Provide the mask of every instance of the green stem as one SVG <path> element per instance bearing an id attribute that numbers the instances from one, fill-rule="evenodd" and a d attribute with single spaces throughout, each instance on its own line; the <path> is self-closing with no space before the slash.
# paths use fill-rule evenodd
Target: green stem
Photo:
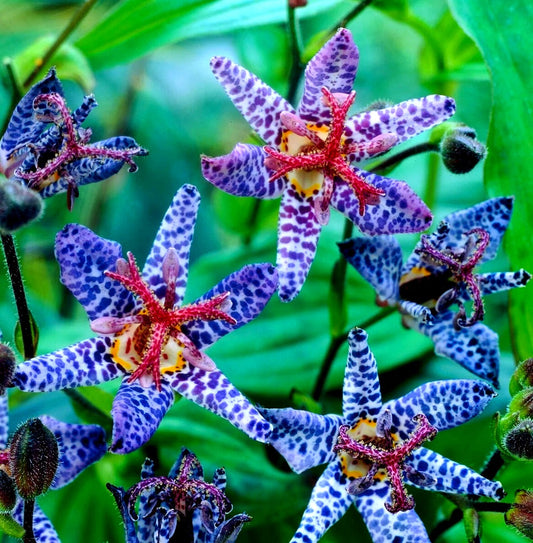
<path id="1" fill-rule="evenodd" d="M 43 66 L 47 65 L 55 53 L 82 21 L 98 0 L 86 0 L 74 14 L 71 20 L 59 36 L 39 60 L 33 70 L 24 81 L 23 87 L 27 89 L 34 81 L 41 70 Z"/>
<path id="2" fill-rule="evenodd" d="M 354 19 L 367 7 L 371 4 L 373 0 L 363 0 L 358 4 L 344 17 L 333 27 L 329 30 L 329 35 L 333 35 L 339 28 L 345 27 Z"/>
<path id="3" fill-rule="evenodd" d="M 25 531 L 23 538 L 23 543 L 36 543 L 33 528 L 33 520 L 35 501 L 34 499 L 29 499 L 24 500 L 23 527 Z"/>
<path id="4" fill-rule="evenodd" d="M 2 234 L 1 237 L 5 258 L 17 309 L 23 344 L 24 357 L 26 360 L 35 357 L 36 345 L 34 345 L 34 336 L 32 328 L 32 318 L 28 306 L 17 254 L 13 236 L 10 234 Z"/>
<path id="5" fill-rule="evenodd" d="M 381 162 L 372 167 L 369 171 L 376 173 L 379 172 L 388 171 L 406 159 L 416 155 L 428 152 L 438 152 L 439 148 L 438 144 L 428 142 L 415 145 L 387 158 Z"/>
<path id="6" fill-rule="evenodd" d="M 3 124 L 0 134 L 4 134 L 6 130 L 10 120 L 12 112 L 16 107 L 22 96 L 22 93 L 20 88 L 16 77 L 11 59 L 5 59 L 4 62 L 4 66 L 7 72 L 11 89 L 11 104 Z"/>
<path id="7" fill-rule="evenodd" d="M 303 72 L 304 66 L 302 62 L 301 55 L 300 39 L 295 14 L 295 8 L 288 6 L 288 29 L 291 69 L 290 67 L 289 80 L 289 88 L 287 94 L 287 99 L 290 104 L 294 102 L 299 83 Z"/>

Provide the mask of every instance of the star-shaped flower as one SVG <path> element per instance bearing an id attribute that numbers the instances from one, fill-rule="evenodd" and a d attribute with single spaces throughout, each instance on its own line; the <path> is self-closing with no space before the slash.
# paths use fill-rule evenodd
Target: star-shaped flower
<path id="1" fill-rule="evenodd" d="M 65 423 L 48 416 L 39 417 L 43 423 L 56 437 L 59 449 L 59 459 L 58 468 L 51 489 L 58 489 L 69 483 L 91 464 L 99 460 L 105 453 L 107 448 L 104 430 L 98 425 L 82 425 Z M 0 469 L 10 474 L 9 460 L 10 456 L 8 437 L 9 426 L 8 421 L 8 405 L 7 394 L 1 394 L 0 399 Z M 38 542 L 61 543 L 52 524 L 40 508 L 36 504 L 33 519 L 34 534 Z M 19 524 L 23 524 L 24 501 L 19 497 L 12 512 L 13 517 Z"/>
<path id="2" fill-rule="evenodd" d="M 142 148 L 130 137 L 118 136 L 94 143 L 89 143 L 92 130 L 81 126 L 90 112 L 97 104 L 93 95 L 86 96 L 81 106 L 73 112 L 69 111 L 64 98 L 62 86 L 52 68 L 44 79 L 32 87 L 15 108 L 5 133 L 0 141 L 0 170 L 6 177 L 15 179 L 48 197 L 60 192 L 67 192 L 67 203 L 70 210 L 78 193 L 79 186 L 103 180 L 117 173 L 124 163 L 128 163 L 131 172 L 137 169 L 132 157 L 146 155 L 147 151 Z"/>
<path id="3" fill-rule="evenodd" d="M 61 270 L 61 279 L 87 311 L 93 330 L 100 335 L 49 354 L 36 357 L 18 366 L 13 381 L 21 390 L 37 392 L 92 385 L 119 377 L 124 378 L 113 403 L 114 424 L 111 451 L 124 454 L 139 447 L 149 439 L 172 404 L 175 392 L 227 419 L 254 439 L 265 441 L 270 431 L 270 425 L 216 367 L 213 361 L 202 351 L 221 337 L 256 317 L 276 290 L 277 278 L 275 268 L 269 264 L 248 265 L 228 276 L 194 303 L 182 306 L 188 271 L 188 257 L 200 198 L 196 187 L 184 185 L 177 193 L 164 218 L 142 272 L 138 270 L 133 256 L 123 259 L 120 244 L 101 238 L 85 227 L 73 224 L 66 226 L 56 237 L 56 254 Z"/>
<path id="4" fill-rule="evenodd" d="M 522 269 L 516 272 L 474 273 L 474 267 L 478 264 L 494 258 L 511 216 L 514 199 L 502 197 L 488 200 L 470 208 L 447 215 L 433 234 L 423 235 L 405 264 L 402 264 L 402 254 L 398 241 L 391 236 L 381 236 L 373 238 L 355 238 L 339 244 L 342 254 L 376 290 L 378 304 L 398 307 L 407 326 L 418 330 L 434 341 L 436 354 L 451 358 L 478 376 L 490 380 L 497 386 L 499 365 L 498 337 L 493 331 L 479 322 L 484 316 L 483 295 L 523 286 L 530 280 L 530 274 Z M 467 317 L 464 303 L 470 299 L 473 303 L 471 315 Z M 448 307 L 454 303 L 460 307 L 458 313 L 452 312 Z"/>
<path id="5" fill-rule="evenodd" d="M 450 493 L 480 495 L 498 499 L 504 497 L 501 484 L 484 478 L 472 470 L 421 446 L 424 441 L 432 439 L 437 432 L 462 424 L 482 411 L 494 394 L 490 386 L 480 380 L 452 380 L 427 383 L 398 399 L 382 404 L 375 358 L 368 347 L 366 332 L 355 328 L 349 335 L 349 352 L 343 391 L 343 415 L 320 415 L 293 409 L 262 409 L 263 415 L 275 426 L 269 441 L 285 458 L 296 473 L 324 463 L 329 463 L 316 484 L 301 523 L 291 542 L 315 543 L 354 504 L 362 515 L 375 542 L 386 543 L 397 541 L 429 542 L 425 528 L 413 509 L 414 501 L 407 493 L 403 483 L 430 490 Z"/>
<path id="6" fill-rule="evenodd" d="M 141 474 L 141 481 L 128 490 L 108 484 L 108 488 L 113 494 L 123 518 L 126 535 L 126 543 L 153 542 L 164 543 L 168 541 L 187 541 L 200 543 L 234 543 L 244 523 L 252 519 L 247 514 L 238 514 L 226 520 L 226 515 L 231 511 L 232 506 L 225 494 L 226 476 L 223 468 L 216 469 L 212 483 L 208 483 L 204 480 L 202 467 L 197 457 L 191 452 L 184 448 L 167 477 L 155 475 L 152 461 L 148 459 L 144 463 Z M 134 509 L 139 499 L 138 513 Z"/>
<path id="7" fill-rule="evenodd" d="M 284 302 L 293 299 L 301 289 L 315 255 L 317 242 L 322 226 L 328 222 L 330 205 L 354 222 L 363 233 L 371 235 L 423 231 L 431 222 L 431 212 L 406 183 L 363 171 L 351 164 L 373 157 L 445 120 L 454 113 L 455 106 L 452 98 L 436 95 L 406 101 L 394 106 L 348 116 L 348 111 L 356 96 L 352 88 L 360 56 L 349 31 L 341 28 L 311 60 L 306 69 L 303 96 L 297 109 L 254 75 L 226 58 L 217 57 L 212 60 L 212 69 L 234 104 L 267 145 L 263 147 L 239 143 L 230 154 L 220 157 L 202 157 L 203 177 L 229 194 L 267 199 L 282 197 L 279 217 L 277 263 L 280 278 L 279 295 Z"/>

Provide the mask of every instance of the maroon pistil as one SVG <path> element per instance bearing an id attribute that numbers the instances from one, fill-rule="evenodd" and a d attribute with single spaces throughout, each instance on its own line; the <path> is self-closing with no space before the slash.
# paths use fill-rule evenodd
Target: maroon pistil
<path id="1" fill-rule="evenodd" d="M 15 172 L 17 176 L 26 181 L 29 188 L 39 191 L 46 187 L 50 182 L 46 181 L 52 176 L 62 177 L 68 182 L 67 193 L 67 208 L 72 209 L 73 201 L 78 195 L 78 188 L 75 180 L 64 168 L 71 162 L 85 158 L 106 159 L 118 160 L 128 163 L 130 167 L 130 172 L 136 171 L 137 167 L 132 157 L 143 152 L 140 147 L 128 149 L 111 149 L 87 143 L 92 133 L 90 129 L 82 129 L 76 130 L 73 118 L 62 96 L 56 93 L 37 95 L 33 102 L 34 109 L 38 108 L 39 104 L 43 103 L 57 109 L 57 115 L 45 117 L 47 122 L 52 122 L 57 125 L 61 132 L 62 138 L 62 147 L 56 155 L 48 160 L 42 168 L 37 165 L 35 171 L 24 172 L 19 169 Z"/>
<path id="2" fill-rule="evenodd" d="M 473 310 L 471 316 L 466 320 L 464 306 L 459 302 L 460 310 L 455 321 L 460 328 L 470 326 L 483 319 L 484 315 L 484 306 L 480 287 L 476 275 L 472 272 L 482 257 L 490 241 L 489 233 L 481 228 L 474 228 L 465 233 L 467 240 L 464 250 L 442 252 L 431 244 L 427 235 L 422 235 L 420 241 L 422 246 L 417 252 L 439 265 L 447 267 L 453 279 L 459 284 L 463 283 L 470 295 L 473 302 Z M 442 302 L 440 306 L 449 305 L 448 301 L 455 301 L 455 291 L 444 293 Z M 443 235 L 449 230 L 446 225 L 442 230 Z M 439 309 L 439 302 L 436 307 Z"/>
<path id="3" fill-rule="evenodd" d="M 366 205 L 376 203 L 377 197 L 385 195 L 384 191 L 369 184 L 352 170 L 345 156 L 354 151 L 354 146 L 342 142 L 347 113 L 355 98 L 355 90 L 348 94 L 342 103 L 329 89 L 322 87 L 325 103 L 330 107 L 332 118 L 329 131 L 325 141 L 321 140 L 313 131 L 308 130 L 306 135 L 311 143 L 297 155 L 291 155 L 277 151 L 269 146 L 264 148 L 269 157 L 266 164 L 275 167 L 275 171 L 270 178 L 270 182 L 282 177 L 294 170 L 321 170 L 324 177 L 324 201 L 319 207 L 327 208 L 333 192 L 334 179 L 338 177 L 347 182 L 353 189 L 359 201 L 359 215 L 364 215 Z M 374 145 L 376 153 L 386 150 Z M 372 145 L 368 145 L 368 149 L 373 149 Z M 301 125 L 305 125 L 304 120 Z"/>
<path id="4" fill-rule="evenodd" d="M 237 321 L 227 313 L 221 309 L 227 300 L 229 292 L 222 293 L 210 299 L 191 304 L 175 309 L 170 306 L 170 301 L 174 302 L 174 294 L 168 291 L 174 292 L 175 284 L 174 274 L 170 273 L 170 278 L 167 284 L 167 291 L 164 304 L 158 300 L 141 276 L 134 257 L 132 253 L 128 253 L 128 261 L 119 260 L 119 272 L 106 271 L 105 274 L 112 279 L 117 280 L 141 300 L 143 309 L 139 315 L 143 320 L 140 342 L 142 346 L 141 363 L 128 379 L 131 382 L 150 372 L 159 391 L 161 389 L 160 374 L 160 358 L 163 348 L 170 336 L 175 337 L 182 346 L 190 349 L 193 345 L 190 340 L 184 345 L 184 335 L 180 327 L 187 322 L 198 320 L 223 320 L 234 326 Z"/>
<path id="5" fill-rule="evenodd" d="M 385 507 L 389 512 L 394 513 L 401 511 L 408 511 L 414 507 L 414 500 L 406 491 L 403 484 L 403 477 L 402 473 L 405 469 L 404 463 L 409 455 L 415 450 L 421 446 L 424 441 L 433 439 L 437 431 L 428 421 L 427 417 L 421 413 L 412 418 L 418 424 L 408 439 L 402 443 L 396 444 L 390 436 L 386 439 L 378 437 L 373 440 L 356 441 L 348 435 L 349 427 L 344 425 L 340 427 L 337 445 L 336 444 L 333 451 L 343 451 L 347 453 L 355 460 L 360 459 L 370 461 L 374 466 L 384 469 L 389 477 L 391 488 L 391 503 L 385 503 Z"/>

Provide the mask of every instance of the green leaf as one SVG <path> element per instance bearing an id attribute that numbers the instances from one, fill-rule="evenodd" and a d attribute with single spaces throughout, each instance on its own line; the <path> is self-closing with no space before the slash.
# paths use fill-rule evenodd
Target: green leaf
<path id="1" fill-rule="evenodd" d="M 46 66 L 43 65 L 35 81 L 43 78 L 51 66 L 56 66 L 59 78 L 75 81 L 81 86 L 87 94 L 95 87 L 95 79 L 89 64 L 81 51 L 76 47 L 68 43 L 64 43 L 60 47 L 54 54 L 49 62 Z M 55 41 L 56 37 L 51 35 L 40 38 L 27 48 L 16 56 L 13 61 L 18 81 L 21 82 L 25 80 L 37 65 L 42 64 L 42 57 Z"/>
<path id="2" fill-rule="evenodd" d="M 15 327 L 14 333 L 14 337 L 15 345 L 17 349 L 24 357 L 28 358 L 32 358 L 35 354 L 37 350 L 37 346 L 39 341 L 39 329 L 37 324 L 31 312 L 28 309 L 28 313 L 30 322 L 31 344 L 33 348 L 31 353 L 25 353 L 24 344 L 21 326 L 20 325 L 20 321 L 17 320 Z"/>
<path id="3" fill-rule="evenodd" d="M 8 535 L 16 538 L 20 538 L 24 535 L 25 531 L 22 526 L 13 519 L 11 515 L 7 514 L 0 514 L 0 531 Z"/>
<path id="4" fill-rule="evenodd" d="M 252 3 L 247 0 L 126 0 L 115 7 L 103 21 L 77 42 L 77 46 L 84 52 L 95 69 L 132 61 L 160 47 L 194 37 L 219 35 L 240 29 L 262 25 L 280 23 L 287 20 L 287 0 L 256 0 Z M 342 0 L 320 0 L 299 11 L 299 16 L 308 17 L 330 9 Z"/>
<path id="5" fill-rule="evenodd" d="M 111 410 L 114 396 L 108 392 L 96 387 L 80 387 L 76 389 L 65 389 L 65 393 L 69 396 L 73 409 L 83 422 L 91 424 L 97 424 L 103 427 L 108 435 L 111 435 L 112 425 Z"/>
<path id="6" fill-rule="evenodd" d="M 533 211 L 533 164 L 531 157 L 533 142 L 533 65 L 530 58 L 533 47 L 533 35 L 530 28 L 533 17 L 533 4 L 527 0 L 519 0 L 512 2 L 487 2 L 483 0 L 449 0 L 459 22 L 478 44 L 492 76 L 493 104 L 487 147 L 489 151 L 485 164 L 485 183 L 490 196 L 505 195 L 515 195 L 513 216 L 505 240 L 505 247 L 510 259 L 512 269 L 524 268 L 533 272 L 533 253 L 530 249 Z M 533 290 L 531 286 L 524 289 L 514 289 L 510 295 L 510 315 L 514 346 L 518 359 L 526 359 L 533 351 Z"/>

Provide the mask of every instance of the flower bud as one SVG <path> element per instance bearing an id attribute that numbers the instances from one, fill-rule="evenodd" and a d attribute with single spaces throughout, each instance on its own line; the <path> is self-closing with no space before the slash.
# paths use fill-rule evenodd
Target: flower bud
<path id="1" fill-rule="evenodd" d="M 25 500 L 33 499 L 47 491 L 53 481 L 58 465 L 58 458 L 59 454 L 57 441 L 53 433 L 37 417 L 29 420 L 19 427 L 13 436 L 10 443 L 10 469 L 20 496 Z"/>
<path id="2" fill-rule="evenodd" d="M 506 524 L 510 525 L 517 529 L 520 533 L 533 540 L 533 492 L 526 490 L 517 490 L 515 497 L 515 501 L 510 508 L 505 514 L 505 520 Z"/>
<path id="3" fill-rule="evenodd" d="M 533 358 L 530 358 L 520 362 L 512 376 L 510 381 L 509 388 L 512 397 L 523 389 L 529 387 L 533 386 Z"/>
<path id="4" fill-rule="evenodd" d="M 495 432 L 496 443 L 499 448 L 506 454 L 517 460 L 533 460 L 533 418 L 521 418 L 515 413 L 509 413 L 503 417 L 497 417 Z"/>
<path id="5" fill-rule="evenodd" d="M 4 394 L 6 387 L 10 387 L 15 368 L 16 363 L 16 359 L 15 355 L 13 351 L 8 345 L 4 343 L 0 343 L 0 395 Z"/>
<path id="6" fill-rule="evenodd" d="M 459 174 L 471 171 L 486 154 L 486 149 L 484 145 L 476 139 L 476 134 L 474 130 L 466 126 L 460 126 L 446 132 L 440 144 L 440 149 L 443 162 L 447 169 L 453 173 Z"/>
<path id="7" fill-rule="evenodd" d="M 39 217 L 43 208 L 43 202 L 41 196 L 36 192 L 15 181 L 7 180 L 0 184 L 0 230 L 7 232 L 13 232 Z"/>
<path id="8" fill-rule="evenodd" d="M 4 470 L 0 470 L 0 514 L 9 513 L 15 506 L 17 497 L 15 484 L 13 480 Z"/>

